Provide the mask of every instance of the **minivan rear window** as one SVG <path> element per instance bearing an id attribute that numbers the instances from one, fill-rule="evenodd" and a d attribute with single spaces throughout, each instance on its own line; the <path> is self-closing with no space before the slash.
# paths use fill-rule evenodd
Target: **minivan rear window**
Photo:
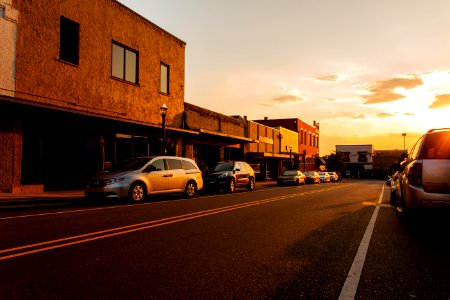
<path id="1" fill-rule="evenodd" d="M 431 133 L 426 136 L 425 142 L 421 149 L 421 155 L 423 159 L 450 159 L 450 131 L 439 132 Z"/>
<path id="2" fill-rule="evenodd" d="M 188 170 L 197 169 L 192 163 L 188 161 L 182 160 L 182 165 L 183 169 Z"/>
<path id="3" fill-rule="evenodd" d="M 167 160 L 169 167 L 170 170 L 175 170 L 182 169 L 181 165 L 181 161 L 178 159 L 167 159 Z"/>

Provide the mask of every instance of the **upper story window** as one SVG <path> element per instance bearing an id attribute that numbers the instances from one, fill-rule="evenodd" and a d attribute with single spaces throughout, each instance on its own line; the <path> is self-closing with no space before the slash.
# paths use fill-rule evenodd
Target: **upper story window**
<path id="1" fill-rule="evenodd" d="M 367 162 L 368 160 L 367 158 L 368 152 L 358 152 L 358 162 Z"/>
<path id="2" fill-rule="evenodd" d="M 163 63 L 161 63 L 160 85 L 160 92 L 164 94 L 169 94 L 169 77 L 170 79 L 169 72 L 169 66 Z"/>
<path id="3" fill-rule="evenodd" d="M 138 84 L 138 53 L 137 51 L 117 43 L 113 41 L 112 48 L 112 76 L 116 78 L 136 84 Z"/>
<path id="4" fill-rule="evenodd" d="M 341 157 L 343 162 L 350 162 L 350 152 L 341 152 Z"/>
<path id="5" fill-rule="evenodd" d="M 79 63 L 79 24 L 67 18 L 60 16 L 60 48 L 59 59 L 73 64 L 78 65 Z"/>

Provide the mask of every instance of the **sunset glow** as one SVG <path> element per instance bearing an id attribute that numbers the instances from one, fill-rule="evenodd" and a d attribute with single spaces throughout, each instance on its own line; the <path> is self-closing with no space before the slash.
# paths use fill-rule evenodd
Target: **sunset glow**
<path id="1" fill-rule="evenodd" d="M 320 154 L 325 155 L 334 150 L 336 144 L 373 144 L 376 149 L 403 149 L 402 133 L 406 133 L 406 147 L 411 148 L 417 138 L 431 128 L 450 127 L 450 44 L 447 37 L 450 30 L 450 0 L 417 1 L 388 1 L 332 1 L 284 0 L 280 2 L 266 1 L 242 1 L 234 0 L 218 2 L 203 0 L 188 1 L 176 0 L 120 0 L 126 5 L 186 42 L 186 74 L 185 101 L 228 115 L 244 115 L 251 119 L 297 117 L 308 123 L 320 122 Z"/>

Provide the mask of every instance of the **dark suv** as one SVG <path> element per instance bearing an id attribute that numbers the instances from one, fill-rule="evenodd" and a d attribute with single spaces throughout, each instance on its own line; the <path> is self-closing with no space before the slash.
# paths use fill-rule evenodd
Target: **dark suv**
<path id="1" fill-rule="evenodd" d="M 450 207 L 450 127 L 443 129 L 434 129 L 429 131 L 419 139 L 412 149 L 404 164 L 404 169 L 396 182 L 396 197 L 395 209 L 397 214 L 403 217 L 409 215 L 411 211 L 418 208 L 433 207 Z"/>
<path id="2" fill-rule="evenodd" d="M 235 188 L 240 187 L 246 187 L 250 191 L 254 190 L 255 186 L 255 175 L 254 171 L 250 165 L 245 162 L 237 161 L 233 162 L 226 162 L 220 163 L 215 166 L 214 170 L 210 173 L 205 175 L 204 182 L 206 190 L 213 191 L 224 190 L 231 193 L 235 191 Z"/>

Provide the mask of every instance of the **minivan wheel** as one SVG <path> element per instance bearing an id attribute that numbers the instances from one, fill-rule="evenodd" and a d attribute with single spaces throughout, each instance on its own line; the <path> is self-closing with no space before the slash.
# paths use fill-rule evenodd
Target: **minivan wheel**
<path id="1" fill-rule="evenodd" d="M 129 200 L 133 202 L 140 202 L 144 200 L 146 196 L 146 189 L 145 184 L 137 182 L 139 183 L 135 183 L 130 187 L 129 194 Z"/>
<path id="2" fill-rule="evenodd" d="M 185 196 L 188 198 L 192 198 L 196 196 L 197 192 L 197 186 L 195 182 L 193 181 L 189 181 L 186 186 L 185 189 Z"/>
<path id="3" fill-rule="evenodd" d="M 232 177 L 232 179 L 230 179 L 229 184 L 227 191 L 230 193 L 233 193 L 235 190 L 235 181 Z"/>
<path id="4" fill-rule="evenodd" d="M 253 191 L 255 188 L 255 179 L 252 177 L 251 177 L 247 186 L 247 188 L 249 191 Z"/>

